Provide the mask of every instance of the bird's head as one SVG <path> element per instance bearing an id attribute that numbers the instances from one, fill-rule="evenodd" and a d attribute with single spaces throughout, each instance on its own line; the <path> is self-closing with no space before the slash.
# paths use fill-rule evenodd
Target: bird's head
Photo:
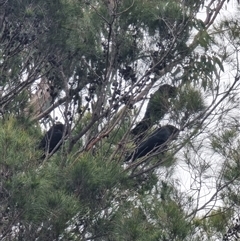
<path id="1" fill-rule="evenodd" d="M 173 135 L 178 135 L 178 134 L 180 130 L 174 126 L 170 125 L 166 125 L 165 127 L 167 127 L 172 134 Z"/>
<path id="2" fill-rule="evenodd" d="M 60 122 L 56 122 L 54 125 L 54 129 L 59 130 L 62 132 L 64 131 L 65 126 Z"/>
<path id="3" fill-rule="evenodd" d="M 160 92 L 165 94 L 166 95 L 170 98 L 172 98 L 176 97 L 177 93 L 177 87 L 169 85 L 170 84 L 165 84 L 161 86 L 160 86 L 159 90 Z"/>

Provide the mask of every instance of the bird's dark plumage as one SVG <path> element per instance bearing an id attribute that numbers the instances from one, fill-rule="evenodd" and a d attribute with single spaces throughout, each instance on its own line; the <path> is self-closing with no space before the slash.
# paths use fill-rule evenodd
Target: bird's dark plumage
<path id="1" fill-rule="evenodd" d="M 61 144 L 58 143 L 61 141 L 62 141 L 64 132 L 64 125 L 61 123 L 57 123 L 51 127 L 47 132 L 41 141 L 39 145 L 39 149 L 43 150 L 45 154 L 41 157 L 44 158 L 45 158 L 47 154 L 51 153 L 54 149 L 54 153 L 60 148 Z"/>
<path id="2" fill-rule="evenodd" d="M 151 122 L 150 121 L 146 119 L 142 119 L 135 127 L 135 128 L 131 130 L 131 134 L 136 135 L 140 135 L 146 131 L 151 125 Z"/>
<path id="3" fill-rule="evenodd" d="M 136 135 L 142 135 L 146 130 L 157 122 L 162 119 L 169 109 L 169 98 L 173 98 L 176 97 L 177 93 L 177 88 L 173 86 L 167 84 L 163 84 L 165 85 L 160 86 L 158 90 L 151 96 L 148 104 L 146 110 L 145 114 L 142 120 L 137 124 L 135 128 L 131 130 L 131 134 Z"/>
<path id="4" fill-rule="evenodd" d="M 167 125 L 158 129 L 145 141 L 140 144 L 136 149 L 125 161 L 126 162 L 130 161 L 131 160 L 133 161 L 137 159 L 138 158 L 145 156 L 149 153 L 155 149 L 157 149 L 162 145 L 165 147 L 163 144 L 165 143 L 172 138 L 176 137 L 179 131 L 180 130 L 171 125 Z"/>

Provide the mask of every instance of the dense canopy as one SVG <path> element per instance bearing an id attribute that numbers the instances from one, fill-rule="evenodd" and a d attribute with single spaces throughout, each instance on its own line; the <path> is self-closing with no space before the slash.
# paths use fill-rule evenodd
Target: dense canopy
<path id="1" fill-rule="evenodd" d="M 112 241 L 129 240 L 133 241 L 160 240 L 186 241 L 209 240 L 237 240 L 239 225 L 239 184 L 240 178 L 239 153 L 239 95 L 240 91 L 239 72 L 239 2 L 235 0 L 184 0 L 99 0 L 56 0 L 52 1 L 34 0 L 1 0 L 0 5 L 0 218 L 0 240 L 77 240 Z"/>

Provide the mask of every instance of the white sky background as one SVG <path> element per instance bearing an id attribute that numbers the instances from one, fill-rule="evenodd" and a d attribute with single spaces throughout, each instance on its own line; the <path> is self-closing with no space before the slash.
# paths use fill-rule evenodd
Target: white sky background
<path id="1" fill-rule="evenodd" d="M 203 176 L 196 170 L 190 170 L 188 165 L 186 164 L 185 159 L 183 155 L 183 149 L 176 155 L 178 160 L 176 165 L 175 172 L 176 178 L 180 179 L 181 187 L 181 191 L 187 193 L 195 199 L 198 203 L 198 207 L 200 207 L 210 200 L 212 196 L 216 191 L 215 187 L 216 185 L 216 178 L 218 174 L 222 162 L 222 158 L 211 150 L 210 142 L 205 139 L 203 145 L 204 143 L 204 148 L 200 149 L 196 154 L 192 153 L 192 160 L 190 161 L 196 162 L 197 166 L 208 164 L 211 164 L 207 172 Z M 225 17 L 232 17 L 235 15 L 240 13 L 237 5 L 237 1 L 232 1 L 224 7 L 224 11 L 220 14 L 219 13 L 218 19 L 221 19 Z M 233 81 L 234 73 L 232 73 L 232 67 L 225 65 L 224 68 L 224 72 L 220 78 L 223 88 L 227 85 Z M 221 200 L 214 200 L 210 202 L 206 208 L 197 214 L 201 215 L 205 214 L 214 207 L 216 208 L 221 205 Z M 218 131 L 218 124 L 215 119 L 215 121 L 211 123 L 206 127 L 213 133 Z M 205 9 L 203 9 L 198 15 L 199 18 L 203 20 L 205 19 Z M 199 141 L 204 137 L 200 136 Z M 240 113 L 235 113 L 237 117 Z M 207 99 L 210 100 L 210 98 Z M 206 134 L 207 137 L 207 131 Z"/>

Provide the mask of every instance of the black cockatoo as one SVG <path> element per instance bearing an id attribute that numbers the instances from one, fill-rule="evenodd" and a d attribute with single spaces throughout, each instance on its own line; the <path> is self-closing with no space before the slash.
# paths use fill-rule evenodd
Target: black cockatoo
<path id="1" fill-rule="evenodd" d="M 59 122 L 55 124 L 50 128 L 42 139 L 39 145 L 39 149 L 43 150 L 44 151 L 44 155 L 42 157 L 43 160 L 45 158 L 47 154 L 49 154 L 54 150 L 53 154 L 54 153 L 59 149 L 62 143 L 58 143 L 63 141 L 63 138 L 65 127 L 62 123 Z"/>
<path id="2" fill-rule="evenodd" d="M 139 145 L 134 152 L 133 152 L 126 158 L 125 162 L 131 161 L 135 161 L 138 158 L 145 156 L 152 151 L 155 150 L 159 152 L 159 148 L 163 147 L 162 148 L 166 147 L 166 145 L 163 145 L 166 141 L 174 139 L 178 134 L 179 133 L 179 129 L 171 125 L 167 125 L 158 129 L 146 140 Z"/>
<path id="3" fill-rule="evenodd" d="M 146 110 L 145 114 L 142 120 L 137 124 L 135 128 L 131 130 L 131 134 L 136 135 L 141 135 L 149 128 L 162 119 L 169 109 L 169 98 L 173 98 L 176 97 L 177 93 L 177 88 L 167 84 L 163 84 L 165 85 L 160 86 L 158 90 L 153 94 L 151 96 L 148 104 Z"/>

